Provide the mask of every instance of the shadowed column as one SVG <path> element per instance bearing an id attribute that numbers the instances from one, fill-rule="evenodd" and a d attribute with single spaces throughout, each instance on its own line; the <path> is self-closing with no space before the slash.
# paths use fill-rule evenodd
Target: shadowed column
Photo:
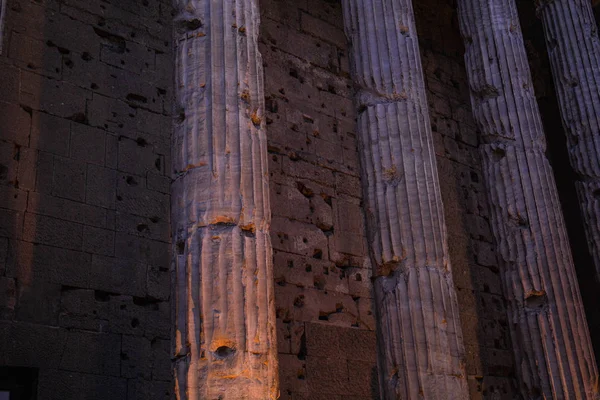
<path id="1" fill-rule="evenodd" d="M 518 373 L 519 388 L 524 398 L 583 399 L 597 398 L 597 371 L 562 213 L 552 170 L 545 155 L 546 144 L 538 107 L 533 91 L 529 68 L 514 0 L 459 0 L 459 21 L 466 48 L 465 58 L 471 93 L 473 112 L 480 131 L 480 149 L 492 213 L 492 224 L 501 259 L 501 270 L 508 307 L 511 335 Z"/>
<path id="2" fill-rule="evenodd" d="M 468 399 L 462 338 L 457 301 L 448 254 L 444 218 L 421 63 L 411 0 L 343 0 L 346 33 L 350 40 L 358 119 L 363 184 L 365 193 L 370 252 L 375 265 L 375 284 L 377 311 L 379 322 L 379 372 L 382 396 L 386 399 Z"/>
<path id="3" fill-rule="evenodd" d="M 278 392 L 272 259 L 269 231 L 270 219 L 264 110 L 262 64 L 257 45 L 259 14 L 257 0 L 175 0 L 176 117 L 173 144 L 174 182 L 172 186 L 173 255 L 174 271 L 175 378 L 177 399 L 267 400 L 277 398 Z"/>
<path id="4" fill-rule="evenodd" d="M 590 0 L 537 0 L 538 13 L 543 22 L 549 56 L 551 64 L 564 127 L 566 131 L 571 164 L 578 177 L 576 184 L 589 247 L 594 260 L 598 278 L 600 279 L 600 42 L 598 36 L 597 27 Z"/>

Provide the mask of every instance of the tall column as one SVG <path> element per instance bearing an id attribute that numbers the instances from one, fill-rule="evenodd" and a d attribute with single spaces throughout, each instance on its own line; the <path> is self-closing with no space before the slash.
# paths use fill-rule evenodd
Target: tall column
<path id="1" fill-rule="evenodd" d="M 457 301 L 448 254 L 445 225 L 423 75 L 411 0 L 343 0 L 346 33 L 349 38 L 358 113 L 358 126 L 370 249 L 375 266 L 375 293 L 379 327 L 379 371 L 382 399 L 468 399 L 463 345 Z"/>
<path id="2" fill-rule="evenodd" d="M 566 131 L 571 164 L 578 177 L 576 184 L 589 247 L 595 263 L 598 279 L 600 279 L 600 57 L 600 42 L 597 31 L 597 27 L 590 0 L 537 0 L 538 12 L 543 22 L 549 54 L 564 127 Z"/>
<path id="3" fill-rule="evenodd" d="M 228 400 L 250 399 L 255 400 L 277 399 L 278 393 L 272 254 L 269 232 L 270 219 L 262 64 L 257 45 L 259 13 L 257 0 L 176 0 L 175 37 L 176 104 L 173 149 L 172 220 L 174 278 L 174 361 L 177 400 L 219 399 Z"/>
<path id="4" fill-rule="evenodd" d="M 545 138 L 533 87 L 514 0 L 458 0 L 459 21 L 466 48 L 465 60 L 470 86 L 473 112 L 481 133 L 480 148 L 492 214 L 492 226 L 500 254 L 505 295 L 508 300 L 508 312 L 521 392 L 524 398 L 581 399 L 597 398 L 597 371 L 553 174 L 545 153 Z"/>

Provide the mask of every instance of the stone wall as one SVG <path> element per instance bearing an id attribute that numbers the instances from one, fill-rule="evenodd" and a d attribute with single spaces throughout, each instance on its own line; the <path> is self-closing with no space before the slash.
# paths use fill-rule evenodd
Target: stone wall
<path id="1" fill-rule="evenodd" d="M 354 108 L 340 2 L 317 0 L 261 0 L 262 19 L 260 47 L 265 67 L 267 107 L 267 132 L 269 145 L 274 263 L 282 399 L 353 399 L 358 400 L 378 398 L 375 339 L 375 321 L 372 308 L 371 271 L 367 249 L 361 198 Z"/>
<path id="2" fill-rule="evenodd" d="M 261 49 L 265 64 L 273 217 L 272 237 L 275 254 L 276 299 L 278 310 L 281 386 L 283 398 L 376 399 L 375 341 L 369 263 L 364 232 L 352 93 L 340 2 L 319 0 L 290 1 L 262 0 L 261 5 L 263 15 Z M 414 3 L 426 81 L 448 231 L 450 252 L 459 299 L 471 395 L 474 400 L 491 396 L 510 399 L 514 398 L 512 354 L 499 272 L 488 219 L 488 208 L 481 176 L 476 128 L 471 116 L 469 94 L 462 57 L 463 51 L 453 3 L 430 0 Z"/>
<path id="3" fill-rule="evenodd" d="M 169 399 L 171 390 L 170 339 L 169 209 L 171 73 L 171 12 L 169 0 L 88 1 L 80 0 L 8 0 L 3 50 L 0 60 L 0 366 L 9 366 L 2 372 L 18 371 L 9 367 L 28 367 L 37 373 L 38 400 Z"/>

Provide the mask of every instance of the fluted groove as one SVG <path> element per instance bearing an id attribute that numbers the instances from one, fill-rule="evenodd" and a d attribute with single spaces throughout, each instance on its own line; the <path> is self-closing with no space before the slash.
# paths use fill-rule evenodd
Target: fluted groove
<path id="1" fill-rule="evenodd" d="M 581 399 L 598 399 L 598 375 L 576 276 L 552 170 L 545 154 L 545 139 L 537 103 L 533 92 L 529 68 L 514 0 L 458 0 L 459 21 L 466 48 L 465 58 L 474 116 L 481 132 L 481 151 L 484 173 L 490 201 L 492 226 L 500 254 L 501 270 L 508 307 L 511 333 L 521 393 L 524 398 Z"/>
<path id="2" fill-rule="evenodd" d="M 176 103 L 173 144 L 172 225 L 173 229 L 174 345 L 173 350 L 177 400 L 207 399 L 254 400 L 277 399 L 278 391 L 274 298 L 272 271 L 272 252 L 269 233 L 270 217 L 265 126 L 262 64 L 257 44 L 259 17 L 257 0 L 175 0 Z"/>
<path id="3" fill-rule="evenodd" d="M 600 42 L 591 2 L 584 0 L 537 0 L 538 14 L 542 19 L 546 37 L 546 41 L 560 107 L 563 124 L 567 133 L 567 140 L 571 164 L 578 177 L 576 185 L 589 247 L 594 260 L 597 276 L 600 281 L 600 99 Z"/>
<path id="4" fill-rule="evenodd" d="M 379 330 L 379 373 L 382 398 L 468 399 L 463 346 L 456 295 L 449 262 L 444 219 L 424 83 L 411 0 L 343 0 L 343 5 L 346 34 L 349 38 L 357 107 L 362 171 L 365 191 L 370 252 L 376 268 L 375 288 Z"/>

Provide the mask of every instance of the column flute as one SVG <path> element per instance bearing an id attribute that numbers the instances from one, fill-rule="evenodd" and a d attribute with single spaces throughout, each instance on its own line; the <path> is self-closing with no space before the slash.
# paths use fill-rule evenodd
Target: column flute
<path id="1" fill-rule="evenodd" d="M 379 322 L 379 372 L 382 399 L 467 399 L 468 395 L 462 337 L 457 300 L 448 254 L 445 225 L 423 75 L 411 0 L 343 0 L 346 33 L 349 39 L 358 114 L 358 127 L 370 251 L 375 270 L 374 279 L 377 314 Z"/>
<path id="2" fill-rule="evenodd" d="M 533 91 L 529 68 L 514 0 L 458 0 L 459 22 L 466 49 L 465 59 L 470 87 L 473 112 L 481 134 L 480 145 L 484 173 L 492 213 L 491 218 L 494 235 L 499 248 L 502 278 L 508 305 L 509 320 L 520 391 L 524 398 L 581 399 L 596 399 L 598 374 L 552 169 L 545 155 L 546 144 L 538 107 Z"/>
<path id="3" fill-rule="evenodd" d="M 258 0 L 175 0 L 176 103 L 173 145 L 172 224 L 173 243 L 174 327 L 174 362 L 177 399 L 265 400 L 278 398 L 277 355 L 271 245 L 269 236 L 270 216 L 267 164 L 262 63 L 257 44 L 259 21 Z"/>
<path id="4" fill-rule="evenodd" d="M 536 0 L 538 13 L 542 20 L 546 37 L 546 41 L 564 128 L 567 134 L 567 141 L 571 164 L 578 177 L 576 185 L 589 248 L 594 260 L 597 276 L 600 281 L 600 98 L 600 42 L 591 2 L 586 0 Z"/>

